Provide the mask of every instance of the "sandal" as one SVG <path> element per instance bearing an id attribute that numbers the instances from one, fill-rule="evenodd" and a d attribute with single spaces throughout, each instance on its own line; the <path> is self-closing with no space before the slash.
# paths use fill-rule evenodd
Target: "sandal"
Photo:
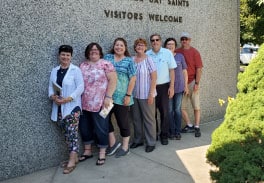
<path id="1" fill-rule="evenodd" d="M 60 163 L 60 167 L 62 168 L 66 168 L 69 162 L 68 160 L 66 161 L 64 161 Z M 79 163 L 79 159 L 76 159 L 75 164 L 77 165 Z"/>
<path id="2" fill-rule="evenodd" d="M 98 158 L 97 163 L 96 161 L 96 165 L 100 166 L 104 164 L 105 164 L 105 160 L 107 159 L 103 158 Z"/>
<path id="3" fill-rule="evenodd" d="M 68 174 L 72 172 L 76 167 L 76 165 L 69 167 L 65 167 L 63 173 L 64 174 Z"/>
<path id="4" fill-rule="evenodd" d="M 93 157 L 92 153 L 91 155 L 81 155 L 79 159 L 80 163 L 81 162 Z"/>
<path id="5" fill-rule="evenodd" d="M 84 161 L 93 157 L 93 155 L 92 154 L 88 155 L 83 154 L 83 155 L 80 156 L 79 160 L 80 162 Z M 93 149 L 84 149 L 86 150 L 90 150 L 90 151 Z"/>
<path id="6" fill-rule="evenodd" d="M 64 161 L 60 163 L 60 167 L 62 168 L 66 168 L 68 164 L 68 161 Z"/>
<path id="7" fill-rule="evenodd" d="M 66 168 L 69 162 L 67 161 L 63 161 L 62 163 L 61 161 L 60 167 L 62 168 Z M 76 161 L 75 164 L 77 165 L 79 161 Z"/>

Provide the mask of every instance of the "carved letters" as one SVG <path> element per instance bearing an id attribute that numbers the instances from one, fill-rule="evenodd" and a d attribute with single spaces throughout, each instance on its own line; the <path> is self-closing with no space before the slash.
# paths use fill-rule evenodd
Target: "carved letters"
<path id="1" fill-rule="evenodd" d="M 164 22 L 168 22 L 181 23 L 183 22 L 183 18 L 182 16 L 168 15 L 163 15 L 156 13 L 147 13 L 147 15 L 141 12 L 130 12 L 119 10 L 113 10 L 105 9 L 104 12 L 104 14 L 106 18 L 119 19 L 125 19 L 130 20 L 141 21 L 144 19 L 148 19 L 149 21 Z M 160 5 L 163 3 L 169 6 L 177 7 L 181 7 L 185 8 L 190 6 L 188 5 L 190 5 L 188 0 L 130 0 L 138 3 L 147 2 L 151 4 L 155 4 Z"/>

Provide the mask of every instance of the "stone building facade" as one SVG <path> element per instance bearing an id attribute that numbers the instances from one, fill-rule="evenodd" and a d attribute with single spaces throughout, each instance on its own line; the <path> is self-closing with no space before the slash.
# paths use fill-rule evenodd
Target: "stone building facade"
<path id="1" fill-rule="evenodd" d="M 47 95 L 48 81 L 51 69 L 58 64 L 57 54 L 60 44 L 69 44 L 73 46 L 74 50 L 72 63 L 78 64 L 84 60 L 84 49 L 91 42 L 98 42 L 103 48 L 105 54 L 109 51 L 114 39 L 118 37 L 124 37 L 128 42 L 130 51 L 133 55 L 133 43 L 136 38 L 141 37 L 149 40 L 149 36 L 154 33 L 160 33 L 164 41 L 168 37 L 175 37 L 179 43 L 179 36 L 182 31 L 188 31 L 192 36 L 192 45 L 200 51 L 204 65 L 201 83 L 201 103 L 202 113 L 201 122 L 206 123 L 224 117 L 225 107 L 219 107 L 218 98 L 225 98 L 236 94 L 237 75 L 239 68 L 238 52 L 239 44 L 239 0 L 129 0 L 79 0 L 52 0 L 48 1 L 40 0 L 2 0 L 0 8 L 1 21 L 0 32 L 0 75 L 1 81 L 0 90 L 1 94 L 0 101 L 1 116 L 0 129 L 1 136 L 0 141 L 1 147 L 0 168 L 0 181 L 9 178 L 19 176 L 56 165 L 66 157 L 66 148 L 60 131 L 50 120 L 51 105 Z"/>

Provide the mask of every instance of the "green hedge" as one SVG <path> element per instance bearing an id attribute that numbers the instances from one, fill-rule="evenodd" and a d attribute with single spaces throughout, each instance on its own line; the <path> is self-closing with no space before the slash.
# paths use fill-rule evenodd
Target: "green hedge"
<path id="1" fill-rule="evenodd" d="M 207 159 L 211 164 L 216 166 L 216 170 L 212 170 L 210 174 L 213 181 L 221 183 L 230 183 L 259 182 L 264 181 L 264 45 L 262 45 L 256 57 L 254 58 L 246 69 L 244 73 L 239 73 L 238 78 L 238 92 L 234 100 L 228 103 L 224 121 L 212 134 L 212 143 L 207 152 Z"/>

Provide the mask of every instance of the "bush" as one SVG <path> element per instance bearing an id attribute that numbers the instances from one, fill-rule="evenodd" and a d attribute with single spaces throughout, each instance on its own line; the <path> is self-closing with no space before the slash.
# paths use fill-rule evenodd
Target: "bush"
<path id="1" fill-rule="evenodd" d="M 236 96 L 236 99 L 229 102 L 227 107 L 224 122 L 212 133 L 212 143 L 207 152 L 207 160 L 218 168 L 210 171 L 211 178 L 216 182 L 222 183 L 259 182 L 264 181 L 264 45 L 262 45 L 259 50 L 258 55 L 254 58 L 246 69 L 244 73 L 239 73 L 238 78 L 238 92 Z"/>

